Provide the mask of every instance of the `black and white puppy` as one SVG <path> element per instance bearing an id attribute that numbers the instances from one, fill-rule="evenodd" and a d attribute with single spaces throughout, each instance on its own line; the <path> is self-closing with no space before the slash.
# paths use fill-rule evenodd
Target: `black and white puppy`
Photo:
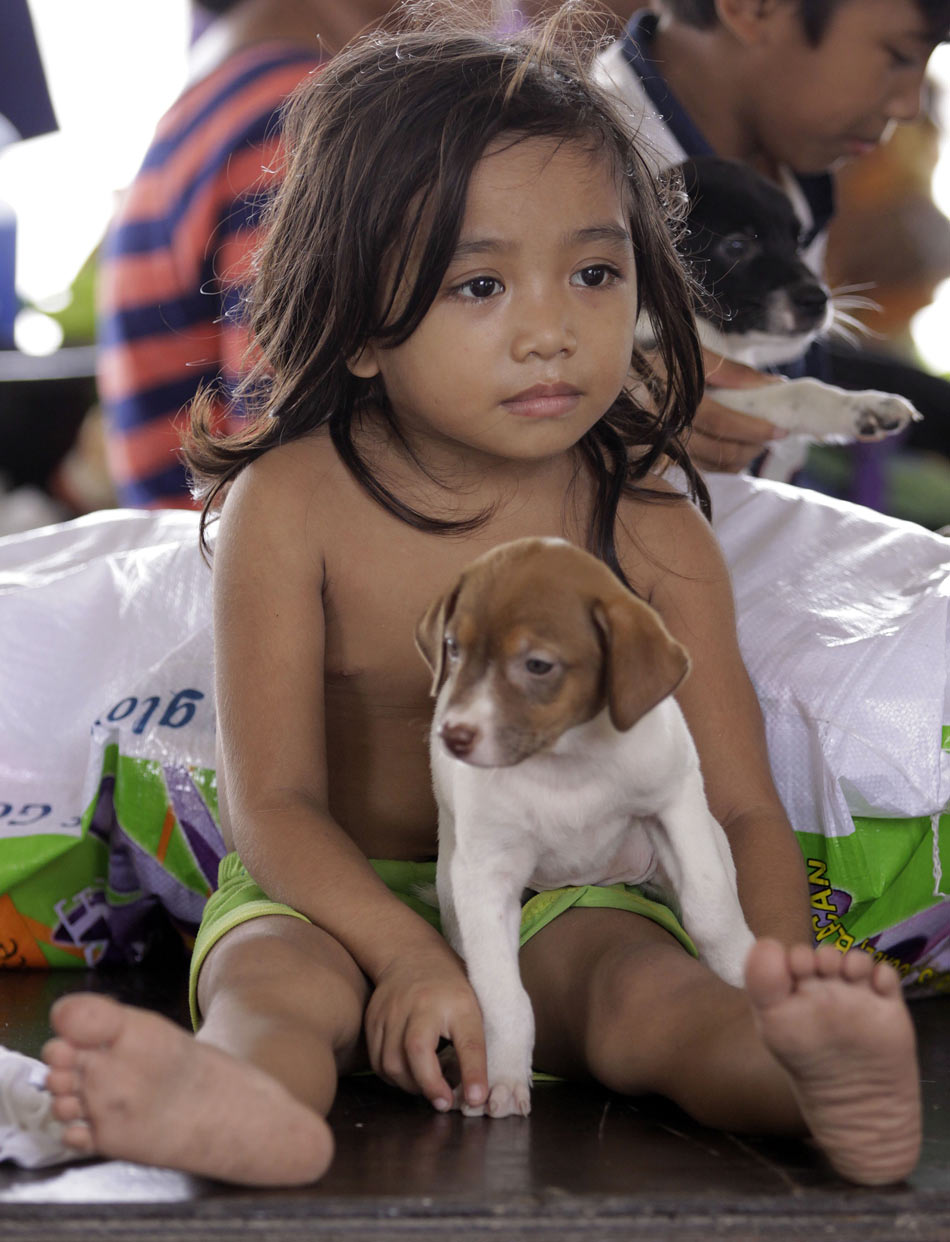
<path id="1" fill-rule="evenodd" d="M 791 362 L 804 354 L 811 342 L 831 327 L 834 314 L 830 292 L 803 259 L 802 224 L 785 192 L 742 163 L 710 156 L 691 159 L 676 167 L 688 199 L 688 215 L 680 249 L 703 292 L 697 313 L 701 342 L 710 351 L 759 369 Z M 810 377 L 746 389 L 714 389 L 715 400 L 734 409 L 761 417 L 792 433 L 774 446 L 760 474 L 785 479 L 804 459 L 808 441 L 842 442 L 879 439 L 897 432 L 921 415 L 904 398 L 875 390 L 846 391 Z"/>

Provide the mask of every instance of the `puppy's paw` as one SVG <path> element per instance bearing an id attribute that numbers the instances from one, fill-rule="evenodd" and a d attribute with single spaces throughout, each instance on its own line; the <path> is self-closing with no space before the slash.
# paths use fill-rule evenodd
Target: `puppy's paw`
<path id="1" fill-rule="evenodd" d="M 485 1112 L 492 1118 L 499 1118 L 512 1115 L 527 1116 L 530 1112 L 530 1080 L 526 1081 L 510 1081 L 496 1082 L 491 1086 Z"/>
<path id="2" fill-rule="evenodd" d="M 530 1080 L 526 1081 L 505 1080 L 493 1082 L 489 1090 L 489 1094 L 485 1104 L 475 1107 L 467 1105 L 457 1096 L 458 1106 L 463 1115 L 468 1117 L 487 1116 L 496 1119 L 513 1115 L 527 1116 L 530 1112 Z"/>
<path id="3" fill-rule="evenodd" d="M 922 417 L 912 404 L 897 395 L 868 390 L 869 391 L 849 393 L 854 434 L 861 440 L 877 440 L 900 431 L 912 421 L 918 421 Z"/>

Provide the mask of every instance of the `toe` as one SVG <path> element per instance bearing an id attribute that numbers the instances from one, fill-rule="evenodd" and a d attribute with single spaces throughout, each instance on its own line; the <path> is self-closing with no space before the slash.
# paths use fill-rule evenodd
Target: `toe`
<path id="1" fill-rule="evenodd" d="M 58 1035 L 78 1048 L 95 1048 L 111 1045 L 118 1036 L 122 1026 L 123 1008 L 112 999 L 101 995 L 79 993 L 60 998 L 51 1009 L 51 1024 Z"/>
<path id="2" fill-rule="evenodd" d="M 50 1068 L 47 1073 L 45 1083 L 46 1088 L 53 1096 L 60 1096 L 75 1095 L 79 1093 L 80 1079 L 78 1073 L 71 1069 L 56 1069 Z"/>
<path id="3" fill-rule="evenodd" d="M 77 1051 L 68 1041 L 55 1037 L 46 1042 L 42 1050 L 42 1059 L 51 1069 L 66 1070 L 75 1068 L 77 1061 Z"/>
<path id="4" fill-rule="evenodd" d="M 874 959 L 868 954 L 862 950 L 851 950 L 845 954 L 842 962 L 841 971 L 844 978 L 850 982 L 863 982 L 870 977 L 874 969 Z"/>
<path id="5" fill-rule="evenodd" d="M 67 1095 L 54 1098 L 51 1105 L 51 1110 L 55 1119 L 63 1123 L 69 1123 L 85 1120 L 85 1111 L 78 1095 Z"/>
<path id="6" fill-rule="evenodd" d="M 761 1008 L 766 1008 L 786 998 L 792 990 L 792 978 L 788 968 L 786 952 L 780 942 L 770 939 L 763 939 L 756 942 L 749 951 L 745 969 L 745 984 L 750 999 Z"/>
<path id="7" fill-rule="evenodd" d="M 871 973 L 871 980 L 875 991 L 882 996 L 893 996 L 901 992 L 901 980 L 897 972 L 889 963 L 880 962 L 875 964 Z"/>
<path id="8" fill-rule="evenodd" d="M 93 1137 L 89 1126 L 85 1122 L 77 1121 L 68 1125 L 63 1129 L 61 1137 L 64 1144 L 78 1152 L 91 1153 L 94 1149 Z"/>
<path id="9" fill-rule="evenodd" d="M 815 951 L 811 946 L 799 943 L 789 948 L 788 957 L 789 968 L 795 981 L 800 982 L 813 977 L 817 972 L 817 956 Z"/>
<path id="10" fill-rule="evenodd" d="M 827 945 L 821 945 L 811 953 L 815 971 L 821 979 L 832 979 L 840 976 L 843 962 L 843 955 L 839 950 Z"/>

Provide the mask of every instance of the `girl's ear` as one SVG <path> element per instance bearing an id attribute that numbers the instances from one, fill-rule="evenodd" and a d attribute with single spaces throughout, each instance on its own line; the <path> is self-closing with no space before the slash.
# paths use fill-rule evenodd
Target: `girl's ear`
<path id="1" fill-rule="evenodd" d="M 358 378 L 371 379 L 378 375 L 380 371 L 376 347 L 369 341 L 357 354 L 347 360 L 347 366 L 351 373 Z"/>

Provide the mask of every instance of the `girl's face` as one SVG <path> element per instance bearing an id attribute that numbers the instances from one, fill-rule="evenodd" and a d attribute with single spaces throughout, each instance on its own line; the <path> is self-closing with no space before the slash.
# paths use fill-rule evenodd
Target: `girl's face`
<path id="1" fill-rule="evenodd" d="M 477 462 L 487 458 L 536 461 L 565 452 L 607 411 L 626 381 L 633 348 L 637 300 L 633 247 L 620 187 L 606 160 L 575 142 L 531 139 L 488 150 L 472 174 L 459 243 L 437 297 L 411 338 L 393 349 L 369 344 L 350 366 L 358 376 L 380 375 L 398 423 L 423 461 Z"/>

